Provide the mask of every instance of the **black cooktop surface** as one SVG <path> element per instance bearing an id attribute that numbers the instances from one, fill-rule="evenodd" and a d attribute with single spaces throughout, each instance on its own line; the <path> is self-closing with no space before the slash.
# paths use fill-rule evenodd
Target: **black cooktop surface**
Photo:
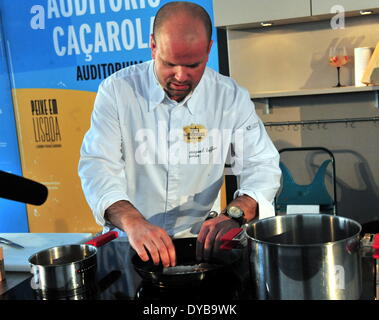
<path id="1" fill-rule="evenodd" d="M 243 300 L 252 299 L 252 294 L 248 260 L 246 249 L 235 249 L 239 258 L 229 267 L 219 272 L 216 276 L 191 284 L 179 285 L 175 287 L 160 287 L 142 279 L 135 269 L 131 261 L 134 252 L 127 241 L 119 238 L 99 248 L 97 255 L 97 276 L 90 288 L 86 287 L 74 291 L 57 293 L 43 292 L 33 289 L 31 284 L 32 276 L 0 296 L 0 300 L 103 300 L 164 301 L 177 302 L 213 300 Z"/>

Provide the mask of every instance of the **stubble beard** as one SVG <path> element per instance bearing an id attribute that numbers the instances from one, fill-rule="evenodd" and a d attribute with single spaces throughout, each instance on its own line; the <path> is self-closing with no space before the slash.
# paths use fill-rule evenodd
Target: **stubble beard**
<path id="1" fill-rule="evenodd" d="M 170 98 L 179 102 L 183 100 L 188 94 L 190 94 L 193 89 L 192 83 L 184 82 L 186 83 L 182 83 L 179 85 L 185 85 L 189 87 L 181 90 L 175 89 L 171 86 L 172 82 L 173 81 L 168 81 L 165 87 L 165 91 L 169 97 Z"/>

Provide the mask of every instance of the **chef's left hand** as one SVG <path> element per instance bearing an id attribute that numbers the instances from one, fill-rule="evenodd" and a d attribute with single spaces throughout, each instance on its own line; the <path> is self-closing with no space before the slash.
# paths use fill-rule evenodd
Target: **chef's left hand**
<path id="1" fill-rule="evenodd" d="M 233 228 L 240 228 L 239 223 L 222 214 L 221 213 L 218 217 L 206 220 L 203 224 L 198 235 L 197 240 L 196 253 L 196 257 L 198 261 L 209 261 L 212 257 L 217 255 L 215 252 L 219 250 L 222 243 L 221 238 L 226 232 Z"/>
<path id="2" fill-rule="evenodd" d="M 220 251 L 220 247 L 222 243 L 221 239 L 223 235 L 231 229 L 240 227 L 239 223 L 223 214 L 220 214 L 218 217 L 206 220 L 202 226 L 197 239 L 196 254 L 198 260 L 210 261 L 212 255 L 215 256 L 215 253 Z M 243 210 L 245 215 L 245 220 L 250 221 L 259 216 L 259 211 L 258 204 L 255 199 L 247 195 L 241 195 L 232 201 L 229 205 L 232 206 L 237 206 Z"/>

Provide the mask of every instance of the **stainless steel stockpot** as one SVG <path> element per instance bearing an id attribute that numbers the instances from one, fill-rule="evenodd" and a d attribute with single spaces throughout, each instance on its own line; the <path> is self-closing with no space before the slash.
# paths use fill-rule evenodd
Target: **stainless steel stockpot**
<path id="1" fill-rule="evenodd" d="M 248 239 L 250 254 L 250 265 L 258 299 L 315 299 L 319 300 L 328 299 L 359 299 L 362 289 L 360 245 L 360 237 L 361 225 L 357 222 L 347 218 L 336 216 L 320 214 L 298 214 L 272 217 L 256 221 L 247 227 L 245 231 Z"/>
<path id="2" fill-rule="evenodd" d="M 362 228 L 358 222 L 344 217 L 325 214 L 292 214 L 288 215 L 271 217 L 251 222 L 243 229 L 232 229 L 222 238 L 224 249 L 230 249 L 235 242 L 248 246 L 251 275 L 257 299 L 310 300 L 326 300 L 359 299 L 362 292 L 362 251 L 367 251 L 367 247 L 360 235 Z M 373 242 L 368 245 L 376 248 L 373 257 L 378 259 L 379 253 L 379 238 L 376 234 Z"/>

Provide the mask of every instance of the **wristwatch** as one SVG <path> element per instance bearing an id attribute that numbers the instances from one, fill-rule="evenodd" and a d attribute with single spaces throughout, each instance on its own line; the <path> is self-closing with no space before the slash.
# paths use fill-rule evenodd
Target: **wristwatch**
<path id="1" fill-rule="evenodd" d="M 224 212 L 223 210 L 223 214 L 234 220 L 238 222 L 241 227 L 246 221 L 243 210 L 236 206 L 228 206 Z"/>

